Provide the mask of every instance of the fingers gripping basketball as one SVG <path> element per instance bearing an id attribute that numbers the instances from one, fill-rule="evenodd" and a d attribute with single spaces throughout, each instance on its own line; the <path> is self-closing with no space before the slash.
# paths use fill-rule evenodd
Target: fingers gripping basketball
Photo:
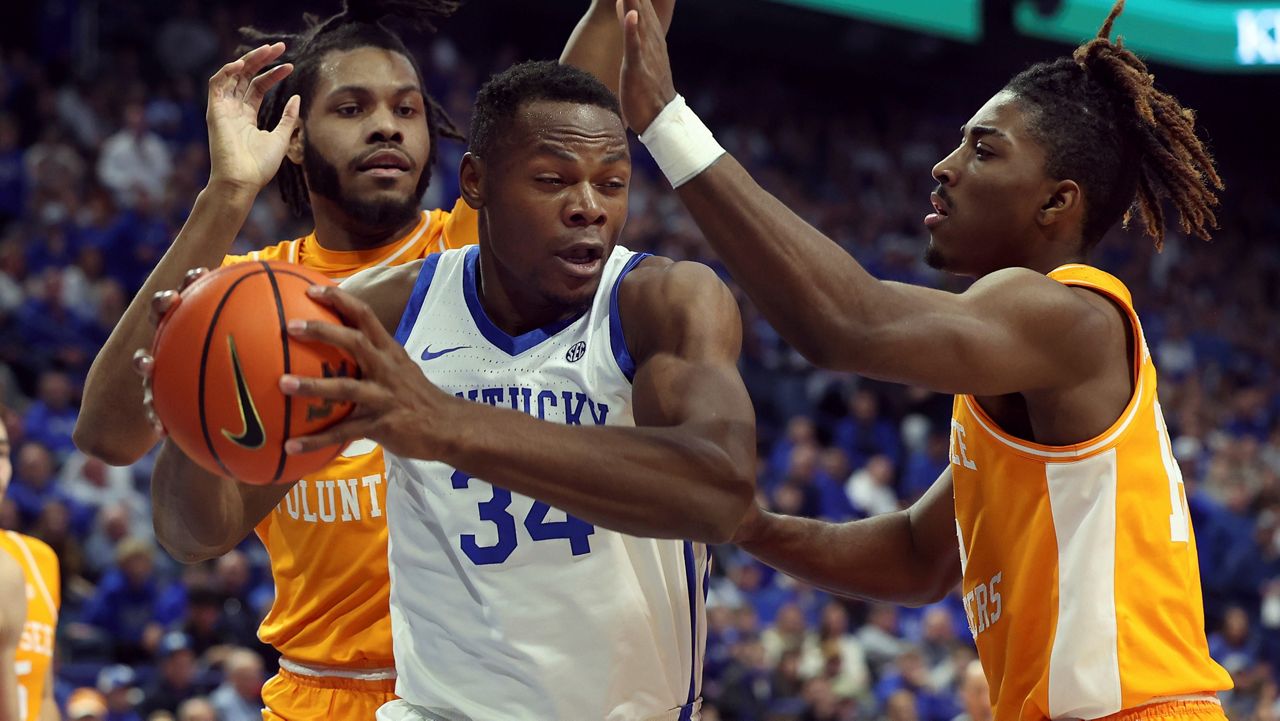
<path id="1" fill-rule="evenodd" d="M 314 284 L 332 285 L 324 276 L 289 263 L 255 262 L 229 266 L 209 274 L 182 291 L 182 302 L 160 322 L 153 346 L 154 366 L 152 381 L 155 413 L 170 436 L 187 455 L 210 471 L 257 485 L 292 481 L 326 465 L 342 449 L 337 445 L 290 456 L 283 451 L 286 440 L 319 432 L 346 417 L 353 407 L 348 403 L 285 396 L 277 387 L 281 374 L 318 377 L 358 376 L 355 360 L 340 348 L 290 337 L 286 329 L 289 320 L 304 319 L 342 323 L 337 314 L 307 297 L 305 288 Z"/>

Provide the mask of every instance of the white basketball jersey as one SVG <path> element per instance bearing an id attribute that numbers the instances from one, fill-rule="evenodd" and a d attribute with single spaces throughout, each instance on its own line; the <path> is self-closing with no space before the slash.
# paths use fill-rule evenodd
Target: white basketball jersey
<path id="1" fill-rule="evenodd" d="M 499 488 L 440 463 L 400 458 L 388 453 L 388 523 L 390 531 L 391 614 L 398 679 L 395 692 L 423 718 L 453 721 L 627 721 L 694 718 L 700 687 L 705 634 L 704 613 L 707 556 L 704 544 L 634 537 L 595 527 L 534 499 Z M 478 296 L 479 247 L 475 245 L 426 258 L 396 337 L 434 385 L 461 397 L 571 425 L 634 425 L 631 408 L 633 363 L 623 339 L 617 304 L 619 281 L 645 256 L 617 247 L 608 259 L 592 307 L 580 317 L 513 337 L 498 329 L 487 317 Z"/>

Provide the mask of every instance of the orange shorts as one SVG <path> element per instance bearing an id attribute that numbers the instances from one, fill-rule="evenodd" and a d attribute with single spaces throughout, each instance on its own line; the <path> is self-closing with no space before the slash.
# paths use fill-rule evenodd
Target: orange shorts
<path id="1" fill-rule="evenodd" d="M 332 677 L 317 677 L 305 676 L 281 669 L 276 676 L 267 681 L 262 690 L 264 708 L 262 713 L 264 721 L 372 721 L 379 707 L 396 698 L 394 692 L 395 680 L 363 680 Z"/>
<path id="2" fill-rule="evenodd" d="M 1122 711 L 1094 721 L 1227 721 L 1222 705 L 1213 701 L 1189 700 L 1191 701 L 1171 701 L 1154 703 Z"/>

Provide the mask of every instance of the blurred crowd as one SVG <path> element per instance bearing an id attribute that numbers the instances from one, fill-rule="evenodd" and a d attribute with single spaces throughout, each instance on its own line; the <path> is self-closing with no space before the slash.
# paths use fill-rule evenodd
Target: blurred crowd
<path id="1" fill-rule="evenodd" d="M 274 593 L 264 551 L 254 538 L 215 562 L 183 568 L 157 549 L 151 530 L 148 491 L 151 459 L 120 469 L 78 452 L 71 441 L 81 387 L 90 362 L 179 227 L 209 172 L 203 112 L 204 79 L 233 53 L 236 27 L 254 19 L 248 3 L 201 6 L 189 0 L 160 11 L 145 2 L 100 14 L 94 53 L 76 45 L 88 3 L 39 3 L 26 42 L 0 49 L 0 402 L 13 446 L 14 480 L 0 507 L 0 527 L 22 530 L 46 541 L 61 557 L 64 603 L 58 637 L 57 696 L 70 719 L 236 721 L 259 718 L 259 688 L 278 660 L 254 635 Z M 1220 216 L 1222 230 L 1210 245 L 1172 233 L 1160 254 L 1135 234 L 1115 233 L 1093 261 L 1128 282 L 1160 374 L 1160 397 L 1184 477 L 1201 560 L 1211 651 L 1237 682 L 1223 700 L 1232 719 L 1280 719 L 1280 327 L 1274 315 L 1280 296 L 1280 207 L 1270 179 L 1223 164 L 1232 193 Z M 704 721 L 988 720 L 986 690 L 958 597 L 919 610 L 841 600 L 786 578 L 731 547 L 719 547 L 709 596 Z M 807 102 L 783 72 L 760 69 L 748 84 L 709 73 L 682 78 L 682 90 L 723 142 L 772 192 L 883 278 L 961 289 L 963 284 L 928 270 L 921 261 L 931 166 L 953 146 L 967 107 L 948 115 L 909 97 L 887 97 L 859 106 Z M 947 464 L 950 397 L 813 369 L 738 292 L 744 315 L 743 373 L 759 414 L 759 502 L 776 511 L 835 520 L 862 518 L 903 508 L 921 495 Z M 625 245 L 720 266 L 668 187 L 640 150 Z M 430 89 L 464 127 L 475 88 L 490 73 L 523 56 L 520 47 L 478 58 L 441 36 L 421 46 Z M 235 247 L 238 253 L 310 231 L 306 220 L 291 217 L 272 188 L 262 194 Z M 462 146 L 446 142 L 425 206 L 452 205 Z"/>

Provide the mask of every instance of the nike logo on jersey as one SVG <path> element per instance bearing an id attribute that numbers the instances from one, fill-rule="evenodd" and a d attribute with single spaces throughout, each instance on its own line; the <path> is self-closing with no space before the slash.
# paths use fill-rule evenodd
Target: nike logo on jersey
<path id="1" fill-rule="evenodd" d="M 424 361 L 429 361 L 450 353 L 460 350 L 470 348 L 470 346 L 462 346 L 444 349 L 436 352 L 432 352 L 429 345 L 422 353 L 421 358 Z"/>
<path id="2" fill-rule="evenodd" d="M 221 433 L 229 440 L 237 445 L 249 450 L 257 450 L 265 444 L 265 434 L 262 422 L 246 383 L 235 343 L 234 337 L 229 336 L 228 341 L 233 368 L 239 409 L 243 431 L 237 435 L 224 428 Z"/>

